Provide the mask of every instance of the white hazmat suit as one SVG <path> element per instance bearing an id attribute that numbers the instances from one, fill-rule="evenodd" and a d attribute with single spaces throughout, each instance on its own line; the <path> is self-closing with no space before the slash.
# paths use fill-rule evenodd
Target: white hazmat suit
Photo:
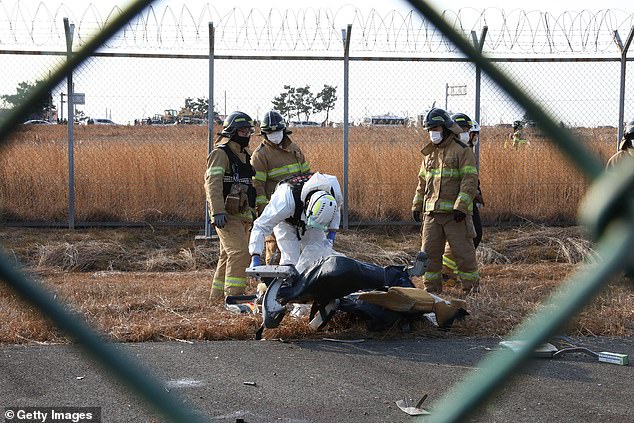
<path id="1" fill-rule="evenodd" d="M 297 265 L 302 250 L 308 245 L 323 245 L 328 242 L 325 231 L 334 231 L 339 229 L 341 216 L 340 212 L 343 199 L 340 186 L 335 176 L 324 174 L 317 172 L 310 177 L 303 185 L 300 196 L 302 207 L 301 219 L 306 225 L 305 232 L 302 228 L 285 221 L 294 216 L 296 206 L 291 186 L 286 183 L 282 183 L 276 188 L 263 212 L 253 223 L 249 241 L 249 252 L 251 256 L 261 255 L 265 245 L 265 237 L 274 232 L 281 255 L 280 265 Z M 305 204 L 308 196 L 318 191 L 325 191 L 333 196 L 337 204 L 337 210 L 326 227 L 312 227 L 308 222 Z"/>

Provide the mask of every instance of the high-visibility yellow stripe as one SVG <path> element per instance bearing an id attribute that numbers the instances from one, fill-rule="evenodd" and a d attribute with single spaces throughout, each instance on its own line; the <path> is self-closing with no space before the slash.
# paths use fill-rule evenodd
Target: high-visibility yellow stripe
<path id="1" fill-rule="evenodd" d="M 477 174 L 477 168 L 473 166 L 465 166 L 459 169 L 455 168 L 436 168 L 430 169 L 424 172 L 425 179 L 432 178 L 461 178 L 468 174 Z M 422 176 L 423 172 L 418 175 Z"/>
<path id="2" fill-rule="evenodd" d="M 472 174 L 477 174 L 477 168 L 474 166 L 465 166 L 460 169 L 460 173 L 461 175 Z"/>
<path id="3" fill-rule="evenodd" d="M 246 285 L 246 278 L 237 277 L 233 277 L 227 276 L 225 279 L 225 284 L 224 282 L 225 287 L 245 287 Z"/>
<path id="4" fill-rule="evenodd" d="M 224 175 L 225 171 L 226 170 L 222 167 L 211 167 L 207 169 L 206 176 L 213 176 Z"/>
<path id="5" fill-rule="evenodd" d="M 425 202 L 425 211 L 432 211 L 451 212 L 454 208 L 453 202 L 446 200 L 440 200 L 435 201 L 431 200 Z"/>
<path id="6" fill-rule="evenodd" d="M 286 165 L 281 167 L 275 168 L 270 170 L 267 174 L 269 178 L 273 179 L 292 174 L 301 172 L 301 164 L 296 163 L 294 164 Z"/>
<path id="7" fill-rule="evenodd" d="M 262 171 L 256 171 L 256 174 L 254 178 L 255 180 L 263 182 L 266 182 L 267 178 L 267 176 L 266 172 Z"/>
<path id="8" fill-rule="evenodd" d="M 448 257 L 445 255 L 444 254 L 442 258 L 443 260 L 443 265 L 455 272 L 456 270 L 457 272 L 457 266 L 456 262 L 452 260 Z"/>
<path id="9" fill-rule="evenodd" d="M 425 272 L 424 277 L 424 279 L 428 281 L 432 281 L 441 280 L 442 278 L 442 274 L 439 272 Z"/>
<path id="10" fill-rule="evenodd" d="M 223 291 L 225 282 L 222 280 L 214 279 L 212 283 L 212 289 L 216 290 L 220 290 Z"/>
<path id="11" fill-rule="evenodd" d="M 469 272 L 464 272 L 458 271 L 457 273 L 462 280 L 475 281 L 480 279 L 480 276 L 479 271 Z"/>

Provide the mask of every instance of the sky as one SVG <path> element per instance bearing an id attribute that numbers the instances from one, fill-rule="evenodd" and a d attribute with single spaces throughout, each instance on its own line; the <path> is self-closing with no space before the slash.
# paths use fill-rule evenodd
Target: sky
<path id="1" fill-rule="evenodd" d="M 87 103 L 84 108 L 94 117 L 103 117 L 108 114 L 121 123 L 156 113 L 168 108 L 178 108 L 175 98 L 180 102 L 184 91 L 189 96 L 205 95 L 205 62 L 191 68 L 192 76 L 182 76 L 165 68 L 165 72 L 174 83 L 161 87 L 166 92 L 158 92 L 156 80 L 163 77 L 161 65 L 151 60 L 144 60 L 138 72 L 148 69 L 154 74 L 147 81 L 135 82 L 134 88 L 140 88 L 142 93 L 128 97 L 125 108 L 117 103 L 122 96 L 111 89 L 112 82 L 119 72 L 109 68 L 91 68 L 94 78 L 91 82 L 79 76 L 75 79 L 78 92 L 86 92 Z M 166 4 L 177 11 L 180 5 L 187 5 L 193 10 L 207 3 L 219 11 L 237 8 L 244 10 L 255 9 L 266 10 L 272 8 L 279 10 L 289 9 L 322 8 L 337 10 L 349 6 L 349 10 L 359 9 L 363 11 L 374 9 L 381 12 L 397 10 L 405 14 L 411 10 L 410 4 L 402 0 L 361 0 L 354 2 L 323 0 L 316 2 L 304 0 L 245 0 L 237 2 L 202 0 L 196 2 L 177 0 L 160 0 L 153 3 L 156 11 Z M 407 98 L 396 96 L 389 98 L 392 93 L 356 92 L 357 100 L 351 106 L 357 116 L 389 113 L 414 116 L 422 111 L 413 109 L 420 103 L 430 104 L 434 101 L 444 102 L 444 86 L 447 81 L 438 79 L 431 84 L 427 81 L 416 81 L 427 87 L 424 93 L 429 97 L 422 98 L 421 93 L 407 93 Z M 618 9 L 623 10 L 624 0 L 604 0 L 600 2 L 584 0 L 570 1 L 536 0 L 529 2 L 519 2 L 496 0 L 481 0 L 476 3 L 468 0 L 429 1 L 437 9 L 457 10 L 467 8 L 498 8 L 508 11 L 520 9 L 527 11 L 538 10 L 557 15 L 567 11 Z M 255 102 L 248 112 L 257 115 L 270 106 L 270 98 L 279 93 L 285 81 L 275 79 L 280 72 L 270 72 L 275 92 L 264 91 L 259 83 L 262 78 L 256 77 L 248 83 L 254 87 L 241 91 L 236 88 L 237 84 L 226 84 L 238 63 L 225 64 L 219 63 L 216 68 L 218 75 L 215 101 L 217 108 L 223 111 L 223 94 L 228 93 L 228 109 L 243 107 L 250 101 Z M 335 64 L 322 73 L 312 69 L 304 70 L 305 78 L 312 78 L 314 87 L 319 87 L 325 83 L 342 86 L 339 64 Z M 84 0 L 45 0 L 46 7 L 52 10 L 62 3 L 80 15 L 91 2 Z M 123 7 L 129 2 L 120 0 L 99 0 L 91 3 L 105 15 L 116 5 Z M 389 73 L 377 65 L 370 71 L 365 71 L 368 79 L 376 75 Z M 180 83 L 190 78 L 201 89 L 199 94 Z M 21 5 L 34 10 L 41 0 L 19 0 Z M 10 10 L 17 0 L 0 0 L 0 8 Z M 499 113 L 489 112 L 491 122 L 501 120 Z M 105 81 L 109 92 L 97 93 Z M 460 107 L 471 107 L 472 99 L 466 99 Z M 9 84 L 13 87 L 21 77 L 16 75 Z M 613 94 L 608 99 L 602 98 L 603 104 L 612 102 Z M 368 80 L 368 86 L 381 82 Z M 405 71 L 400 79 L 405 80 L 408 75 Z M 629 6 L 629 12 L 634 14 L 634 6 Z M 261 64 L 252 64 L 252 68 L 257 69 Z M 304 81 L 292 81 L 298 86 Z M 402 90 L 396 84 L 393 91 Z M 504 120 L 515 119 L 510 114 Z M 359 88 L 353 82 L 351 89 Z M 461 101 L 460 97 L 449 100 Z M 580 103 L 584 99 L 574 99 Z M 553 87 L 551 93 L 559 88 Z M 300 73 L 295 69 L 292 74 Z M 620 34 L 624 39 L 627 34 Z M 0 55 L 0 66 L 3 59 Z"/>

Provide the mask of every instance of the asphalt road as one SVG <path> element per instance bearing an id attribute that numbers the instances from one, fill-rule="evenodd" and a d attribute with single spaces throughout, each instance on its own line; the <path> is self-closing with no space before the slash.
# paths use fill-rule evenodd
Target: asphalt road
<path id="1" fill-rule="evenodd" d="M 417 400 L 427 393 L 428 399 L 423 406 L 433 412 L 434 402 L 467 373 L 477 368 L 478 361 L 492 348 L 497 347 L 498 339 L 482 339 L 442 337 L 386 341 L 371 340 L 355 343 L 341 343 L 324 340 L 293 342 L 268 341 L 176 342 L 125 344 L 118 346 L 153 370 L 164 381 L 166 391 L 207 415 L 210 422 L 338 422 L 411 422 L 417 420 L 397 408 L 395 401 L 402 399 Z M 466 420 L 472 422 L 633 422 L 631 401 L 634 396 L 634 367 L 600 363 L 582 353 L 547 359 L 534 358 L 506 387 L 481 409 L 479 414 Z M 157 412 L 145 405 L 120 382 L 112 379 L 73 345 L 0 345 L 0 408 L 20 406 L 67 406 L 102 407 L 102 422 L 166 422 Z M 576 340 L 596 351 L 608 351 L 634 355 L 634 338 L 584 338 Z"/>

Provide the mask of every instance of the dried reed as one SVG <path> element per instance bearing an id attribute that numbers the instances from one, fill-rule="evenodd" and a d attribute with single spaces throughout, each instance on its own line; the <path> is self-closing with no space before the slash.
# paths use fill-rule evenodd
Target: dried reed
<path id="1" fill-rule="evenodd" d="M 204 199 L 203 180 L 207 151 L 206 127 L 191 126 L 163 127 L 144 126 L 126 127 L 79 126 L 75 132 L 75 208 L 77 221 L 158 222 L 201 222 L 204 218 Z M 588 183 L 557 149 L 538 134 L 529 131 L 527 137 L 532 143 L 520 151 L 503 147 L 508 128 L 483 127 L 480 153 L 480 177 L 486 203 L 481 215 L 488 222 L 522 218 L 544 222 L 573 222 L 580 201 L 588 187 Z M 359 219 L 381 221 L 408 220 L 422 156 L 419 151 L 427 135 L 416 128 L 352 127 L 349 132 L 349 210 L 351 222 Z M 67 143 L 65 126 L 52 125 L 19 129 L 0 153 L 0 221 L 66 221 L 68 217 Z M 292 136 L 305 152 L 313 170 L 336 175 L 343 182 L 343 145 L 341 128 L 295 128 Z M 614 129 L 575 129 L 581 140 L 605 162 L 615 149 Z M 251 146 L 255 147 L 260 138 L 253 137 Z"/>

